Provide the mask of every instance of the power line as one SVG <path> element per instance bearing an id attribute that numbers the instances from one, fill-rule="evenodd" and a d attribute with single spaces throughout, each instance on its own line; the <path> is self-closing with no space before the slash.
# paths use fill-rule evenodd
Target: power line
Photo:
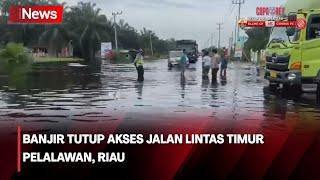
<path id="1" fill-rule="evenodd" d="M 232 6 L 232 8 L 230 12 L 229 11 L 229 16 L 227 16 L 227 20 L 224 22 L 228 22 L 232 19 L 231 18 L 235 16 L 234 14 L 235 6 Z"/>
<path id="2" fill-rule="evenodd" d="M 230 3 L 229 7 L 224 16 L 222 17 L 224 17 L 224 21 L 222 22 L 228 22 L 230 19 L 230 17 L 234 16 L 233 13 L 235 8 L 236 7 L 232 5 L 234 4 Z"/>
<path id="3" fill-rule="evenodd" d="M 238 21 L 238 16 L 236 16 L 235 28 L 234 33 L 235 31 L 234 38 L 234 49 L 236 49 L 237 39 L 237 35 Z"/>
<path id="4" fill-rule="evenodd" d="M 214 33 L 211 33 L 208 39 L 202 44 L 203 46 L 201 47 L 210 48 L 212 46 L 213 46 Z"/>
<path id="5" fill-rule="evenodd" d="M 241 18 L 241 7 L 243 3 L 244 5 L 245 1 L 246 0 L 234 0 L 232 2 L 232 4 L 237 5 L 238 5 L 238 15 L 237 24 Z M 239 36 L 240 28 L 241 27 L 237 26 L 237 34 L 236 38 L 237 36 L 237 42 L 239 40 Z"/>
<path id="6" fill-rule="evenodd" d="M 118 51 L 118 44 L 117 31 L 116 16 L 121 15 L 122 15 L 123 12 L 121 11 L 119 12 L 112 12 L 112 14 L 114 18 L 114 25 L 115 37 L 115 41 L 116 51 Z"/>
<path id="7" fill-rule="evenodd" d="M 211 40 L 211 36 L 210 34 L 210 38 L 208 38 L 206 42 L 203 46 L 203 47 L 207 48 L 211 48 L 210 47 L 212 43 Z"/>
<path id="8" fill-rule="evenodd" d="M 210 46 L 212 50 L 213 42 L 213 33 L 211 33 L 211 39 L 210 39 L 211 41 Z"/>
<path id="9" fill-rule="evenodd" d="M 150 36 L 150 45 L 152 57 L 154 55 L 153 46 L 152 39 L 152 35 L 151 32 L 149 38 Z"/>

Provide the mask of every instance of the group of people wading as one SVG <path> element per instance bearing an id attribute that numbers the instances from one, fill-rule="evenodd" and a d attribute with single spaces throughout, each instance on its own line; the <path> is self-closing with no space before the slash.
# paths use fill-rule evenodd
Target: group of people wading
<path id="1" fill-rule="evenodd" d="M 208 75 L 211 69 L 212 78 L 212 82 L 217 82 L 217 75 L 220 69 L 220 79 L 225 82 L 227 73 L 226 73 L 228 65 L 227 53 L 225 48 L 223 48 L 223 53 L 222 57 L 221 54 L 220 56 L 217 49 L 212 49 L 212 54 L 210 55 L 209 51 L 205 50 L 203 50 L 202 67 L 203 71 L 202 72 L 203 79 L 208 79 Z"/>
<path id="2" fill-rule="evenodd" d="M 212 49 L 210 54 L 210 52 L 206 50 L 202 51 L 203 55 L 202 56 L 202 75 L 203 79 L 209 79 L 208 75 L 211 69 L 212 80 L 213 84 L 217 82 L 217 75 L 220 69 L 220 77 L 222 81 L 226 81 L 226 72 L 228 64 L 226 49 L 224 47 L 223 52 L 223 56 L 220 56 L 217 49 Z M 143 82 L 144 80 L 144 66 L 143 68 L 144 62 L 144 53 L 142 49 L 139 49 L 134 59 L 134 65 L 136 68 L 138 76 L 137 81 L 139 82 Z M 186 68 L 188 64 L 188 59 L 187 55 L 186 50 L 183 50 L 183 53 L 180 59 L 181 76 L 184 77 Z"/>

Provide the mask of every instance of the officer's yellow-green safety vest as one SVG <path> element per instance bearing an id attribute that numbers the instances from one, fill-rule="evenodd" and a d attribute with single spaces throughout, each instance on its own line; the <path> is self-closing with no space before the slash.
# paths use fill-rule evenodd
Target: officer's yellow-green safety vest
<path id="1" fill-rule="evenodd" d="M 138 66 L 143 66 L 143 58 L 141 57 L 137 57 L 136 64 Z"/>

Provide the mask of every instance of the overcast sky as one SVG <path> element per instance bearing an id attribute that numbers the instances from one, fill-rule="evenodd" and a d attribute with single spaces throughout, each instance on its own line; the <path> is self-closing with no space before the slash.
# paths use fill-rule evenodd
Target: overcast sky
<path id="1" fill-rule="evenodd" d="M 200 48 L 208 47 L 211 43 L 210 37 L 213 32 L 214 37 L 213 44 L 216 44 L 218 38 L 217 23 L 220 22 L 224 23 L 221 35 L 221 40 L 222 46 L 227 46 L 230 37 L 235 28 L 236 16 L 238 12 L 238 7 L 232 4 L 232 0 L 81 0 L 85 2 L 90 1 L 96 3 L 98 7 L 102 9 L 102 13 L 111 18 L 112 11 L 118 11 L 122 10 L 123 14 L 119 18 L 123 19 L 135 28 L 140 29 L 145 27 L 154 31 L 161 38 L 166 39 L 170 38 L 181 39 L 192 39 L 197 40 Z M 287 0 L 246 0 L 242 8 L 242 17 L 254 17 L 256 13 L 256 6 L 276 6 L 283 5 Z M 79 0 L 63 0 L 69 4 L 67 5 L 75 5 Z"/>

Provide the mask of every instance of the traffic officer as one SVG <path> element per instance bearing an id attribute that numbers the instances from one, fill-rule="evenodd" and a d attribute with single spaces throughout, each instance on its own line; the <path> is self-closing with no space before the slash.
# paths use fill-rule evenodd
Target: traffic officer
<path id="1" fill-rule="evenodd" d="M 137 81 L 142 82 L 144 81 L 144 70 L 143 63 L 144 65 L 143 58 L 143 50 L 141 49 L 139 49 L 135 59 L 134 62 L 134 64 L 136 68 L 138 74 L 138 78 Z"/>

